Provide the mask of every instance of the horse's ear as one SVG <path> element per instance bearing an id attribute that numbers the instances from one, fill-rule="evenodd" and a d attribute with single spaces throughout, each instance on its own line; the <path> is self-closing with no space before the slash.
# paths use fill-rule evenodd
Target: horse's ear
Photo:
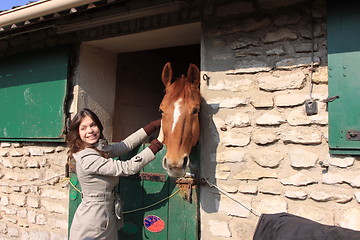
<path id="1" fill-rule="evenodd" d="M 163 69 L 162 74 L 162 81 L 165 87 L 168 87 L 171 83 L 172 78 L 173 74 L 171 64 L 169 61 L 168 63 L 166 63 Z"/>
<path id="2" fill-rule="evenodd" d="M 188 71 L 187 76 L 188 81 L 195 85 L 197 87 L 199 87 L 200 81 L 200 72 L 198 68 L 195 64 L 190 64 Z"/>

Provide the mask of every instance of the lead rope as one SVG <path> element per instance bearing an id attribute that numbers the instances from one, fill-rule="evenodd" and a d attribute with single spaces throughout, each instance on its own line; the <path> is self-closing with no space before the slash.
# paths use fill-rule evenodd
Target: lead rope
<path id="1" fill-rule="evenodd" d="M 174 193 L 169 196 L 164 198 L 164 199 L 159 200 L 159 201 L 144 207 L 132 210 L 122 212 L 124 213 L 122 214 L 134 213 L 132 212 L 140 211 L 146 209 L 147 209 L 156 205 L 168 199 L 169 199 L 177 194 L 180 190 L 181 189 L 179 189 L 174 192 Z M 77 191 L 81 194 L 81 192 L 72 182 L 69 178 L 66 178 L 62 180 L 68 180 L 71 186 Z"/>
<path id="2" fill-rule="evenodd" d="M 260 217 L 261 214 L 257 212 L 257 211 L 250 207 L 248 207 L 244 204 L 235 198 L 229 195 L 227 192 L 216 185 L 208 181 L 207 179 L 203 178 L 202 177 L 202 181 L 204 181 L 211 187 L 212 187 L 216 188 L 219 192 L 223 194 L 232 200 L 239 204 L 243 207 L 248 210 L 255 215 L 255 216 Z"/>

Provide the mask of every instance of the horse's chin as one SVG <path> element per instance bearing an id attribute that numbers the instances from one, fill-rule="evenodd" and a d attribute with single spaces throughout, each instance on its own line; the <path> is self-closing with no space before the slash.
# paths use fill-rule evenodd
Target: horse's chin
<path id="1" fill-rule="evenodd" d="M 169 169 L 165 167 L 164 168 L 167 172 L 169 176 L 173 178 L 177 178 L 184 177 L 186 173 L 185 169 L 181 168 L 175 168 Z"/>

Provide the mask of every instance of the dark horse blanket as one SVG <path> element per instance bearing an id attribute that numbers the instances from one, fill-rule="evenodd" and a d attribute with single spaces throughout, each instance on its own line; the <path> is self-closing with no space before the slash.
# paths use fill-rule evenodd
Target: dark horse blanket
<path id="1" fill-rule="evenodd" d="M 253 235 L 253 240 L 360 240 L 360 231 L 356 231 L 340 227 L 325 225 L 318 223 L 308 219 L 286 213 L 279 213 L 275 214 L 262 214 L 259 219 L 254 236 Z"/>

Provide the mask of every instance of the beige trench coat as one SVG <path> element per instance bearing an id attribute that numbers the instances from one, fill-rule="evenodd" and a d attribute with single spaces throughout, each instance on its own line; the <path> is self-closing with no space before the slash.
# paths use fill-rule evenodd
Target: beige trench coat
<path id="1" fill-rule="evenodd" d="M 77 175 L 82 191 L 82 201 L 76 210 L 70 230 L 70 240 L 88 240 L 95 239 L 118 240 L 118 229 L 123 226 L 123 221 L 116 218 L 114 211 L 114 188 L 119 182 L 119 176 L 123 176 L 135 174 L 156 157 L 148 147 L 128 161 L 116 161 L 111 158 L 107 159 L 102 157 L 95 149 L 87 148 L 72 155 L 76 161 L 76 167 Z M 119 156 L 124 154 L 133 149 L 145 140 L 148 137 L 143 129 L 140 129 L 121 142 L 111 145 L 97 147 L 109 153 L 111 157 Z"/>

